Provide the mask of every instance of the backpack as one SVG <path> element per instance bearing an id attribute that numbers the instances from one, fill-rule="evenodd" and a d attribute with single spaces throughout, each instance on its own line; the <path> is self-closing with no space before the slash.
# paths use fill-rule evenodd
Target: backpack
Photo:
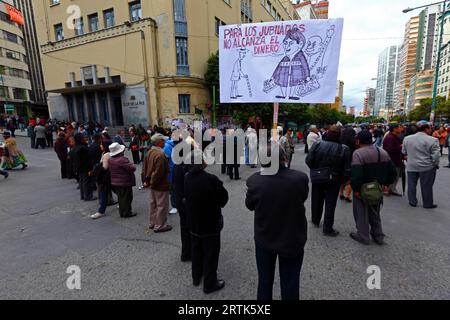
<path id="1" fill-rule="evenodd" d="M 384 199 L 383 189 L 381 185 L 378 181 L 372 181 L 374 182 L 367 183 L 362 185 L 360 191 L 361 197 L 364 203 L 371 206 L 376 206 L 382 204 Z M 381 154 L 379 148 L 377 148 L 378 154 L 378 164 L 381 163 Z"/>

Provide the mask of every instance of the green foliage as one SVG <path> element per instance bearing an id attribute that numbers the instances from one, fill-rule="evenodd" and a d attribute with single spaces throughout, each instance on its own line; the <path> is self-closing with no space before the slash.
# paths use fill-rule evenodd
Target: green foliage
<path id="1" fill-rule="evenodd" d="M 220 93 L 220 86 L 219 65 L 219 52 L 217 51 L 216 53 L 212 54 L 211 55 L 208 60 L 208 64 L 207 71 L 205 75 L 205 79 L 208 84 L 211 94 L 213 91 L 213 87 L 216 86 L 216 93 Z"/>

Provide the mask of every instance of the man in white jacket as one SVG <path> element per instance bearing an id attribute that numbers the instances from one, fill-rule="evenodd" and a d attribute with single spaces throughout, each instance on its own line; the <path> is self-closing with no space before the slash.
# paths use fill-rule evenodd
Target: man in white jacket
<path id="1" fill-rule="evenodd" d="M 310 151 L 311 149 L 314 144 L 315 143 L 320 141 L 321 139 L 320 135 L 318 133 L 318 129 L 316 125 L 311 125 L 310 128 L 310 132 L 307 138 L 307 142 L 308 148 Z"/>

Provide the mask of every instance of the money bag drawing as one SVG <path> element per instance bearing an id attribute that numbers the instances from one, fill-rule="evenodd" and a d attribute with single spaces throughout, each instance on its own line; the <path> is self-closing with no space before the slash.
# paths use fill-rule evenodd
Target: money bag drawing
<path id="1" fill-rule="evenodd" d="M 333 24 L 327 32 L 327 38 L 323 41 L 321 36 L 317 35 L 311 36 L 307 41 L 302 31 L 296 28 L 294 28 L 288 31 L 283 41 L 284 57 L 277 66 L 271 78 L 264 82 L 264 92 L 268 93 L 278 86 L 282 94 L 276 96 L 277 99 L 287 99 L 295 101 L 300 100 L 300 98 L 312 93 L 320 88 L 319 80 L 323 78 L 327 70 L 327 66 L 324 66 L 326 52 L 334 34 L 335 27 Z"/>

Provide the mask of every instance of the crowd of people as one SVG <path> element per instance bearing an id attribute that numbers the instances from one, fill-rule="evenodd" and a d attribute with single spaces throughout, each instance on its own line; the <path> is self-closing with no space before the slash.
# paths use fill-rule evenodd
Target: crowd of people
<path id="1" fill-rule="evenodd" d="M 413 207 L 419 206 L 416 192 L 417 182 L 421 182 L 424 209 L 437 209 L 433 196 L 433 186 L 444 148 L 449 146 L 450 128 L 444 127 L 435 129 L 425 120 L 412 125 L 392 124 L 388 126 L 363 125 L 359 126 L 332 126 L 320 129 L 313 125 L 297 139 L 305 139 L 306 164 L 310 170 L 309 174 L 290 169 L 296 149 L 292 129 L 280 130 L 279 136 L 270 143 L 259 145 L 259 152 L 278 155 L 278 161 L 260 162 L 262 168 L 254 173 L 247 181 L 246 207 L 255 213 L 254 225 L 258 279 L 258 300 L 272 300 L 276 261 L 279 260 L 282 300 L 299 300 L 299 281 L 307 235 L 306 201 L 309 197 L 311 184 L 311 222 L 317 228 L 322 228 L 324 236 L 337 237 L 339 233 L 334 226 L 336 205 L 339 199 L 352 203 L 356 230 L 349 235 L 352 239 L 364 245 L 385 244 L 380 212 L 385 196 L 403 197 L 398 190 L 398 181 L 408 179 L 408 203 Z M 205 145 L 198 144 L 191 129 L 188 136 L 177 136 L 174 129 L 130 127 L 127 136 L 123 129 L 115 135 L 110 135 L 109 129 L 101 126 L 90 128 L 78 123 L 58 122 L 56 126 L 57 136 L 54 147 L 61 164 L 61 179 L 77 179 L 81 201 L 99 201 L 99 208 L 90 218 L 97 219 L 104 217 L 108 206 L 118 205 L 119 216 L 124 219 L 136 216 L 132 208 L 137 166 L 142 164 L 141 190 L 149 190 L 149 229 L 156 233 L 170 232 L 173 228 L 168 223 L 169 214 L 179 214 L 182 247 L 180 255 L 183 262 L 191 262 L 193 286 L 199 286 L 203 279 L 203 291 L 207 294 L 223 289 L 226 283 L 217 276 L 221 242 L 221 232 L 224 226 L 222 210 L 228 203 L 229 195 L 221 180 L 206 170 L 208 166 L 204 158 Z M 249 157 L 254 146 L 251 139 L 258 139 L 255 130 L 249 126 L 242 151 L 233 130 L 223 131 L 223 146 L 215 151 L 221 153 L 222 173 L 228 175 L 231 180 L 239 180 L 239 152 L 244 151 L 246 166 L 256 167 Z M 14 141 L 6 134 L 5 157 L 13 158 L 13 165 L 26 167 L 26 161 Z M 180 143 L 184 153 L 182 163 L 174 161 L 174 150 Z M 32 130 L 37 133 L 49 123 L 40 120 Z M 230 140 L 235 149 L 232 156 L 225 154 Z M 268 175 L 263 172 L 276 165 L 275 174 Z M 44 138 L 36 136 L 36 145 L 42 145 Z M 127 149 L 131 154 L 132 162 L 126 154 Z M 93 197 L 96 190 L 99 197 Z"/>

